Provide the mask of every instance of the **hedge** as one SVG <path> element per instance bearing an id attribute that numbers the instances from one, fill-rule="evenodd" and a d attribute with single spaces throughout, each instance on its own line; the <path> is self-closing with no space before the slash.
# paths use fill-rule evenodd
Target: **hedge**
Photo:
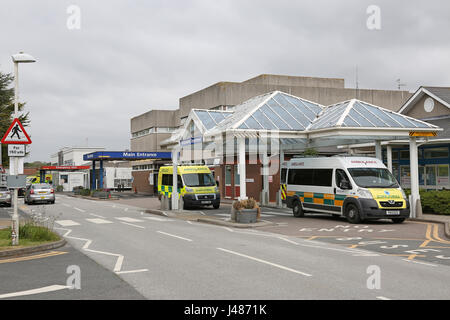
<path id="1" fill-rule="evenodd" d="M 450 190 L 427 190 L 421 189 L 419 190 L 421 201 L 422 209 L 423 213 L 442 214 L 446 215 L 450 215 Z M 409 189 L 405 189 L 405 193 L 409 196 L 411 192 Z"/>

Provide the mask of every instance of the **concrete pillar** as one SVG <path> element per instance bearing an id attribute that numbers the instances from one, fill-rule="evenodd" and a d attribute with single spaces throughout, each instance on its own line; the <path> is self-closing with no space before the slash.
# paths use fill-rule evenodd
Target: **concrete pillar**
<path id="1" fill-rule="evenodd" d="M 240 138 L 237 139 L 238 145 L 238 160 L 239 164 L 238 165 L 240 177 L 240 195 L 239 200 L 243 200 L 247 199 L 246 192 L 246 164 L 245 143 L 245 138 L 238 137 Z"/>
<path id="2" fill-rule="evenodd" d="M 178 189 L 177 181 L 177 177 L 178 157 L 178 152 L 179 148 L 175 147 L 172 153 L 173 169 L 173 176 L 172 195 L 172 210 L 179 210 L 178 203 L 179 205 L 177 187 Z"/>
<path id="3" fill-rule="evenodd" d="M 420 206 L 419 182 L 418 171 L 418 150 L 417 146 L 416 137 L 410 137 L 410 141 L 409 145 L 410 151 L 410 172 L 411 176 L 410 180 L 411 186 L 411 204 L 410 202 L 411 210 L 411 218 L 417 218 L 416 212 L 417 212 L 416 206 L 418 202 Z"/>
<path id="4" fill-rule="evenodd" d="M 93 161 L 92 164 L 92 179 L 91 190 L 95 190 L 96 188 L 96 172 L 95 174 L 96 166 L 96 161 Z"/>
<path id="5" fill-rule="evenodd" d="M 281 182 L 281 170 L 283 163 L 285 160 L 284 151 L 281 147 L 281 141 L 280 144 L 280 159 L 279 164 L 280 180 Z M 281 197 L 281 190 L 279 190 L 279 199 L 280 205 L 277 207 L 281 208 L 285 208 L 286 206 L 286 204 L 283 204 Z M 287 180 L 287 177 L 286 178 Z M 281 186 L 280 187 L 281 189 Z"/>
<path id="6" fill-rule="evenodd" d="M 388 169 L 391 173 L 393 172 L 392 163 L 392 147 L 391 145 L 387 145 L 387 165 Z"/>
<path id="7" fill-rule="evenodd" d="M 100 174 L 99 181 L 99 188 L 102 189 L 103 189 L 103 174 L 104 176 L 103 167 L 103 160 L 100 160 L 100 171 L 99 176 Z"/>
<path id="8" fill-rule="evenodd" d="M 381 140 L 376 140 L 375 143 L 375 154 L 376 158 L 382 161 L 383 160 L 382 155 L 382 153 Z"/>
<path id="9" fill-rule="evenodd" d="M 269 159 L 267 153 L 267 148 L 266 148 L 261 151 L 263 151 L 262 156 L 262 160 L 263 180 L 263 189 L 261 203 L 264 205 L 268 205 L 269 199 Z"/>

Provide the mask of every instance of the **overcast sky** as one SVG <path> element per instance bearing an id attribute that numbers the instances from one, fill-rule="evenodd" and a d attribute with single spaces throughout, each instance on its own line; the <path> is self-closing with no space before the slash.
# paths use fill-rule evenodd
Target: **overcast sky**
<path id="1" fill-rule="evenodd" d="M 369 1 L 357 0 L 353 1 L 235 0 L 121 1 L 3 0 L 0 5 L 0 71 L 13 72 L 10 55 L 22 51 L 33 55 L 39 62 L 20 66 L 20 81 L 21 101 L 26 101 L 32 122 L 28 130 L 32 137 L 32 155 L 27 161 L 50 160 L 50 155 L 63 146 L 85 146 L 87 137 L 89 146 L 103 146 L 110 150 L 124 150 L 130 147 L 130 118 L 153 109 L 172 109 L 178 107 L 179 98 L 220 81 L 241 81 L 265 73 L 291 75 L 345 78 L 347 87 L 355 87 L 355 69 L 358 64 L 360 88 L 397 89 L 396 79 L 400 78 L 406 85 L 406 90 L 414 91 L 421 85 L 450 86 L 450 1 Z M 366 25 L 372 14 L 365 13 L 370 4 L 380 7 L 381 19 L 380 29 L 370 30 Z M 69 29 L 66 21 L 75 22 L 67 11 L 69 5 L 76 5 L 81 9 L 80 29 Z"/>

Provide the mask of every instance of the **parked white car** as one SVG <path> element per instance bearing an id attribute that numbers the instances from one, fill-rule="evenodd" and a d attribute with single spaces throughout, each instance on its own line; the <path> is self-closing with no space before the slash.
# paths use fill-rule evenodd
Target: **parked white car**
<path id="1" fill-rule="evenodd" d="M 11 192 L 7 187 L 1 186 L 0 187 L 0 204 L 9 207 L 11 207 Z"/>
<path id="2" fill-rule="evenodd" d="M 51 185 L 47 184 L 32 184 L 27 187 L 25 194 L 24 200 L 25 204 L 31 204 L 39 202 L 51 203 L 55 203 L 55 193 L 54 189 Z"/>

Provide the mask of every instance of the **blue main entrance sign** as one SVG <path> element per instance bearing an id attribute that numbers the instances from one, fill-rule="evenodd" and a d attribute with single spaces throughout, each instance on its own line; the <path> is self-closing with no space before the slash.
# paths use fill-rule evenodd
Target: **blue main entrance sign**
<path id="1" fill-rule="evenodd" d="M 158 159 L 171 160 L 171 152 L 132 152 L 128 151 L 120 152 L 110 152 L 104 151 L 106 152 L 95 152 L 83 155 L 83 160 L 87 161 L 89 160 L 93 161 L 100 160 L 132 160 L 153 159 Z"/>

